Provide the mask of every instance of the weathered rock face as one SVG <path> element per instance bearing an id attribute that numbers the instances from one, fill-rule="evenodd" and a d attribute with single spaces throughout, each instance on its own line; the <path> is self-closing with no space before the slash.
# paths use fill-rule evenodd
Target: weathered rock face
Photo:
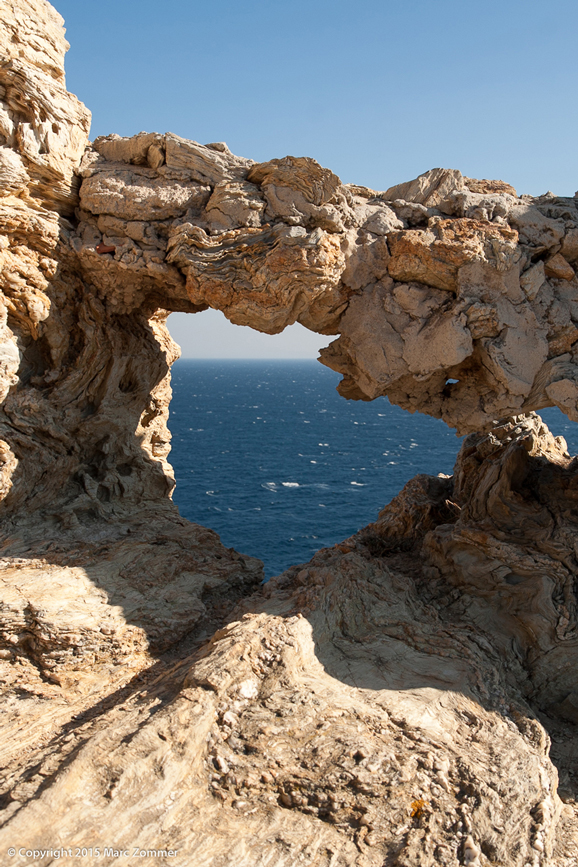
<path id="1" fill-rule="evenodd" d="M 47 720 L 47 685 L 27 701 L 32 717 L 22 734 L 3 739 L 8 794 L 0 846 L 18 839 L 33 847 L 105 843 L 103 828 L 116 849 L 174 849 L 179 864 L 372 865 L 571 865 L 578 854 L 571 776 L 578 767 L 578 749 L 567 721 L 576 712 L 568 684 L 576 682 L 575 595 L 567 586 L 574 554 L 572 499 L 575 464 L 535 416 L 511 421 L 487 436 L 471 436 L 461 451 L 455 479 L 417 476 L 381 514 L 376 522 L 340 545 L 319 552 L 309 564 L 292 568 L 242 603 L 223 628 L 192 655 L 167 655 L 96 708 L 76 698 L 74 718 L 62 726 L 61 692 L 54 686 Z M 22 757 L 27 732 L 51 731 L 52 735 Z M 563 806 L 557 796 L 558 778 L 550 753 L 562 773 Z M 8 721 L 14 726 L 17 709 L 8 705 Z"/>
<path id="2" fill-rule="evenodd" d="M 164 325 L 167 313 L 146 295 L 147 281 L 142 279 L 143 296 L 129 315 L 101 296 L 84 274 L 74 249 L 79 180 L 77 169 L 88 142 L 89 113 L 65 88 L 63 62 L 66 45 L 61 17 L 43 0 L 2 3 L 2 64 L 0 68 L 0 166 L 4 166 L 0 194 L 0 510 L 2 525 L 0 652 L 8 662 L 8 683 L 52 694 L 48 684 L 75 685 L 84 693 L 114 682 L 116 675 L 150 663 L 149 649 L 165 647 L 214 614 L 209 609 L 229 606 L 262 578 L 260 562 L 223 549 L 216 534 L 183 521 L 169 499 L 174 482 L 168 462 L 169 437 L 166 425 L 170 395 L 169 366 L 179 353 Z"/>
<path id="3" fill-rule="evenodd" d="M 29 127 L 10 106 L 18 101 L 7 83 L 7 115 L 13 130 L 3 149 L 22 184 L 6 183 L 3 255 L 6 314 L 3 373 L 4 415 L 8 426 L 3 453 L 3 513 L 49 511 L 57 522 L 76 522 L 82 514 L 119 515 L 148 499 L 158 502 L 171 493 L 168 428 L 169 368 L 177 353 L 165 327 L 167 312 L 220 308 L 234 322 L 273 333 L 296 321 L 320 333 L 341 333 L 321 355 L 322 362 L 345 374 L 339 390 L 347 397 L 371 399 L 384 394 L 404 408 L 441 417 L 461 433 L 488 430 L 497 419 L 555 404 L 577 419 L 574 347 L 578 334 L 577 284 L 572 264 L 578 260 L 578 212 L 572 199 L 517 197 L 505 183 L 464 179 L 459 172 L 439 169 L 381 194 L 344 184 L 312 159 L 288 157 L 260 164 L 233 156 L 222 142 L 204 146 L 167 134 L 144 133 L 127 140 L 114 135 L 96 140 L 82 158 L 80 199 L 73 224 L 69 221 L 76 194 L 72 170 L 86 140 L 87 114 L 64 90 L 60 71 L 61 99 L 52 94 L 61 137 L 47 132 L 34 162 L 23 144 Z M 54 173 L 53 163 L 64 167 L 57 200 L 35 178 L 40 169 Z M 42 434 L 29 419 L 43 417 Z M 41 132 L 49 121 L 34 120 Z"/>
<path id="4" fill-rule="evenodd" d="M 438 169 L 381 193 L 346 184 L 311 159 L 290 157 L 261 164 L 233 156 L 222 142 L 203 145 L 171 135 L 107 136 L 87 145 L 89 113 L 64 87 L 62 18 L 43 0 L 2 0 L 0 86 L 0 476 L 1 552 L 0 663 L 3 686 L 0 809 L 0 848 L 101 847 L 98 864 L 116 863 L 115 849 L 174 849 L 179 865 L 414 867 L 502 864 L 517 867 L 570 867 L 578 862 L 578 826 L 575 784 L 578 768 L 576 463 L 531 410 L 554 404 L 576 419 L 578 212 L 573 199 L 518 197 L 511 186 Z M 340 334 L 321 359 L 345 375 L 339 390 L 347 397 L 370 399 L 383 394 L 407 409 L 430 413 L 468 433 L 453 478 L 418 476 L 363 531 L 259 588 L 261 563 L 222 547 L 215 533 L 182 520 L 171 501 L 168 418 L 171 364 L 178 354 L 164 323 L 171 310 L 197 312 L 211 305 L 234 321 L 274 334 L 297 320 L 318 333 Z"/>
<path id="5" fill-rule="evenodd" d="M 455 171 L 435 169 L 414 181 L 381 193 L 341 183 L 334 174 L 310 159 L 289 157 L 258 165 L 231 155 L 223 144 L 203 146 L 170 135 L 142 134 L 129 140 L 112 136 L 96 141 L 83 160 L 79 237 L 74 243 L 85 273 L 100 293 L 121 312 L 136 310 L 147 291 L 171 309 L 218 308 L 232 321 L 274 334 L 296 321 L 319 333 L 340 333 L 341 337 L 320 353 L 322 362 L 345 374 L 339 390 L 349 398 L 371 399 L 384 394 L 404 408 L 441 417 L 461 433 L 489 429 L 496 419 L 555 404 L 577 419 L 574 348 L 578 335 L 577 286 L 573 265 L 578 259 L 578 214 L 574 199 L 517 197 L 513 188 L 500 182 L 472 180 Z M 100 244 L 114 249 L 103 263 L 95 249 Z M 155 274 L 164 281 L 155 294 Z"/>

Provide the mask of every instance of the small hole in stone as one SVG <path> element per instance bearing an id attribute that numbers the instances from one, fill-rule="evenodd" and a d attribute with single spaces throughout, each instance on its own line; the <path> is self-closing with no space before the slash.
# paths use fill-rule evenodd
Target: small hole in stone
<path id="1" fill-rule="evenodd" d="M 515 586 L 521 583 L 525 580 L 524 576 L 521 576 L 514 573 L 511 573 L 504 578 L 505 582 L 511 586 Z"/>

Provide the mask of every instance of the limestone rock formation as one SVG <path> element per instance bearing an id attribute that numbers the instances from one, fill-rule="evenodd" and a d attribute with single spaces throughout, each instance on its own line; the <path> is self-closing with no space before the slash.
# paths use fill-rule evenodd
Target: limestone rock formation
<path id="1" fill-rule="evenodd" d="M 242 602 L 233 617 L 192 655 L 165 656 L 96 709 L 79 713 L 22 759 L 21 742 L 5 746 L 9 796 L 0 847 L 16 839 L 31 847 L 113 844 L 115 849 L 165 849 L 179 852 L 176 863 L 356 865 L 571 865 L 578 854 L 571 773 L 578 769 L 578 752 L 567 721 L 577 712 L 567 690 L 576 669 L 576 615 L 567 567 L 573 554 L 572 492 L 575 464 L 536 416 L 508 422 L 487 436 L 472 436 L 463 444 L 454 479 L 419 476 L 369 526 L 340 545 L 319 552 L 309 564 L 294 567 Z M 553 755 L 562 774 L 560 803 Z M 548 518 L 557 528 L 547 535 Z"/>
<path id="2" fill-rule="evenodd" d="M 468 179 L 455 170 L 436 169 L 382 193 L 342 182 L 312 159 L 288 157 L 259 164 L 232 155 L 224 143 L 199 144 L 171 134 L 110 135 L 88 144 L 89 113 L 64 87 L 62 19 L 45 0 L 0 0 L 0 340 L 0 670 L 2 675 L 0 852 L 40 849 L 37 864 L 54 864 L 56 848 L 93 849 L 86 863 L 130 863 L 132 850 L 171 850 L 170 863 L 211 867 L 350 867 L 458 867 L 570 867 L 578 862 L 578 759 L 576 463 L 532 411 L 554 404 L 577 419 L 578 215 L 573 198 L 521 196 L 505 182 Z M 358 534 L 261 586 L 261 563 L 222 546 L 215 533 L 182 520 L 170 497 L 174 482 L 169 462 L 170 365 L 179 354 L 164 325 L 170 311 L 198 312 L 211 305 L 235 321 L 273 334 L 296 321 L 321 334 L 340 334 L 320 359 L 343 374 L 342 395 L 367 400 L 383 395 L 409 410 L 430 413 L 469 435 L 451 477 L 418 476 Z"/>
<path id="3" fill-rule="evenodd" d="M 442 418 L 461 433 L 490 429 L 494 420 L 553 405 L 578 420 L 574 347 L 578 338 L 575 265 L 578 260 L 578 214 L 574 200 L 547 194 L 540 198 L 518 197 L 507 183 L 466 179 L 458 171 L 437 169 L 382 193 L 346 184 L 311 159 L 290 157 L 257 165 L 231 155 L 223 144 L 202 146 L 171 135 L 141 134 L 128 140 L 113 136 L 96 140 L 83 159 L 80 220 L 74 245 L 87 277 L 120 313 L 136 310 L 147 292 L 171 309 L 201 309 L 205 304 L 223 311 L 231 321 L 274 334 L 296 321 L 321 334 L 341 333 L 339 338 L 320 354 L 322 362 L 344 374 L 340 390 L 345 397 L 367 399 L 383 395 L 411 412 L 418 410 Z M 96 249 L 111 248 L 105 263 Z"/>

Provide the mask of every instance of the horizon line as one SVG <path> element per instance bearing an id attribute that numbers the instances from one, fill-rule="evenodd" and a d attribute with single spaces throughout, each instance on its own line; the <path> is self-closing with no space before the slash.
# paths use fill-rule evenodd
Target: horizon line
<path id="1" fill-rule="evenodd" d="M 319 361 L 319 358 L 311 358 L 310 356 L 296 357 L 286 357 L 282 356 L 268 357 L 250 357 L 242 356 L 234 357 L 228 356 L 224 357 L 200 356 L 202 357 L 190 356 L 180 356 L 176 361 L 190 360 L 197 361 L 242 361 L 246 360 L 255 361 L 304 361 Z"/>

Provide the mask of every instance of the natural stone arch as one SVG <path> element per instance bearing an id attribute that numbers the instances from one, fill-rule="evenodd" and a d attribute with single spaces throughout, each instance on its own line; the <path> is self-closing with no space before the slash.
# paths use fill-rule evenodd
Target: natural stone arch
<path id="1" fill-rule="evenodd" d="M 58 815 L 58 832 L 66 842 L 107 830 L 124 849 L 136 831 L 147 849 L 175 839 L 210 862 L 371 866 L 392 858 L 412 866 L 437 859 L 547 865 L 555 854 L 576 860 L 571 819 L 563 826 L 548 738 L 531 706 L 563 719 L 576 719 L 575 467 L 536 416 L 520 417 L 518 411 L 555 403 L 575 417 L 575 305 L 576 219 L 573 199 L 518 199 L 510 187 L 439 169 L 382 194 L 347 185 L 311 160 L 288 158 L 259 165 L 234 157 L 220 143 L 206 146 L 156 134 L 98 140 L 83 161 L 80 211 L 74 172 L 87 140 L 88 114 L 64 89 L 62 21 L 44 0 L 1 0 L 8 39 L 3 41 L 0 223 L 3 303 L 2 366 L 3 597 L 0 665 L 9 671 L 13 699 L 3 745 L 10 758 L 7 826 L 0 844 L 45 848 Z M 266 331 L 298 319 L 314 330 L 342 333 L 324 359 L 346 376 L 341 390 L 353 398 L 387 394 L 400 405 L 438 415 L 463 430 L 487 430 L 495 417 L 516 417 L 470 438 L 458 461 L 455 480 L 418 477 L 384 510 L 374 525 L 250 596 L 259 579 L 258 564 L 224 549 L 211 532 L 182 521 L 171 506 L 166 423 L 170 364 L 176 353 L 163 326 L 167 310 L 197 311 L 208 304 Z M 155 654 L 188 632 L 178 665 L 168 658 L 147 674 Z M 226 740 L 239 780 L 252 805 L 226 788 L 230 766 L 219 751 Z M 271 774 L 260 759 L 283 741 L 285 766 Z M 417 767 L 429 797 L 413 801 Z M 306 769 L 294 759 L 293 743 L 299 737 L 300 759 L 308 749 Z M 129 683 L 134 671 L 149 679 L 143 687 Z M 93 715 L 86 730 L 78 713 Z"/>
<path id="2" fill-rule="evenodd" d="M 321 361 L 344 375 L 339 389 L 344 396 L 367 400 L 383 395 L 406 409 L 441 417 L 460 433 L 487 430 L 496 420 L 554 404 L 577 418 L 574 347 L 578 329 L 574 323 L 576 279 L 571 263 L 578 259 L 578 215 L 573 201 L 549 195 L 540 199 L 519 198 L 507 183 L 466 179 L 459 172 L 438 169 L 383 193 L 343 183 L 312 159 L 288 157 L 259 164 L 233 156 L 222 142 L 203 146 L 171 134 L 142 133 L 129 139 L 111 136 L 95 140 L 80 162 L 80 199 L 74 226 L 62 226 L 51 279 L 44 279 L 44 314 L 12 302 L 28 362 L 12 374 L 68 443 L 67 457 L 57 457 L 60 477 L 68 460 L 70 485 L 80 486 L 79 497 L 102 511 L 112 499 L 121 511 L 148 496 L 152 501 L 171 489 L 166 426 L 170 364 L 178 356 L 164 325 L 167 312 L 220 308 L 231 321 L 274 334 L 296 321 L 321 334 L 340 333 L 340 337 L 321 352 Z M 53 443 L 33 464 L 28 478 L 8 495 L 5 509 L 32 497 L 35 509 L 43 503 L 36 473 L 46 472 Z M 17 414 L 14 389 L 7 404 Z M 89 467 L 100 464 L 99 479 Z"/>
<path id="3" fill-rule="evenodd" d="M 62 238 L 58 269 L 46 291 L 60 294 L 47 316 L 37 326 L 34 389 L 45 416 L 61 414 L 60 404 L 66 404 L 75 440 L 94 439 L 81 446 L 73 476 L 83 499 L 116 500 L 118 509 L 171 489 L 166 418 L 169 394 L 168 370 L 177 353 L 164 326 L 167 312 L 220 308 L 231 321 L 274 334 L 296 320 L 320 334 L 339 332 L 341 336 L 321 353 L 321 361 L 345 375 L 339 389 L 346 397 L 369 399 L 385 394 L 401 407 L 441 417 L 461 433 L 488 429 L 496 419 L 555 404 L 575 418 L 574 311 L 575 276 L 571 264 L 578 256 L 578 215 L 573 201 L 548 196 L 537 200 L 519 199 L 506 183 L 466 180 L 457 171 L 433 170 L 417 180 L 382 193 L 346 184 L 311 159 L 288 157 L 259 165 L 232 155 L 223 143 L 203 146 L 172 135 L 142 134 L 127 140 L 114 135 L 97 140 L 81 161 L 80 207 L 75 227 Z M 81 460 L 105 462 L 106 474 L 94 485 Z M 84 399 L 72 412 L 70 388 Z"/>

